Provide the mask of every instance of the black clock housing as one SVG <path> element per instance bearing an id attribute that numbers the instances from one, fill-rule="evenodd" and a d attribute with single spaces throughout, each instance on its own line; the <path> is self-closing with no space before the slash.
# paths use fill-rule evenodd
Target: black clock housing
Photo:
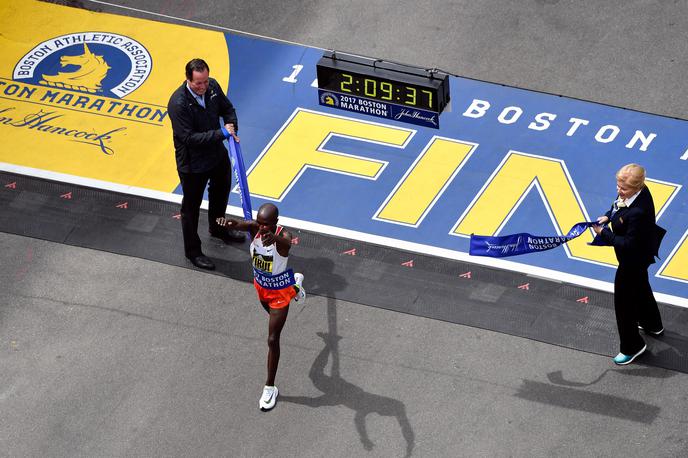
<path id="1" fill-rule="evenodd" d="M 439 71 L 428 70 L 352 55 L 326 51 L 317 64 L 317 72 L 318 88 L 329 91 L 361 97 L 437 113 L 441 113 L 449 102 L 450 98 L 449 83 L 449 75 Z"/>

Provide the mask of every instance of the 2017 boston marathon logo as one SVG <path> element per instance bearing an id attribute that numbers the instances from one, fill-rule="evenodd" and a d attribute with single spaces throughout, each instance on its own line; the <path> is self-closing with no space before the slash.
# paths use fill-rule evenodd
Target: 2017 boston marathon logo
<path id="1" fill-rule="evenodd" d="M 339 102 L 339 97 L 335 94 L 331 92 L 322 92 L 320 95 L 320 101 L 321 105 L 329 106 L 334 107 L 339 107 L 340 103 Z"/>
<path id="2" fill-rule="evenodd" d="M 437 113 L 427 111 L 414 108 L 405 107 L 398 105 L 356 96 L 335 93 L 319 89 L 319 99 L 320 105 L 364 114 L 434 128 L 439 128 L 439 118 Z"/>
<path id="3" fill-rule="evenodd" d="M 166 107 L 140 102 L 121 100 L 138 89 L 150 75 L 153 64 L 150 53 L 142 44 L 133 39 L 119 34 L 102 32 L 79 32 L 52 38 L 37 45 L 27 53 L 16 63 L 11 80 L 0 78 L 0 98 L 27 104 L 0 105 L 0 123 L 19 128 L 29 129 L 46 134 L 66 136 L 73 140 L 98 147 L 102 153 L 110 155 L 116 153 L 110 143 L 113 138 L 127 130 L 125 126 L 99 132 L 95 129 L 84 125 L 83 120 L 71 120 L 62 109 L 134 122 L 161 126 L 167 115 Z M 93 126 L 98 124 L 94 118 Z"/>

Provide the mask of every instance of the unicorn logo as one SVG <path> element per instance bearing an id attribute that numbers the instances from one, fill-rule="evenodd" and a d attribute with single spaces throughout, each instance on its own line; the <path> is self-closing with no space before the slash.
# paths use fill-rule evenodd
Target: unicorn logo
<path id="1" fill-rule="evenodd" d="M 83 46 L 84 50 L 83 54 L 74 56 L 66 55 L 60 57 L 60 65 L 63 67 L 70 65 L 78 66 L 78 69 L 72 72 L 64 72 L 60 71 L 57 75 L 43 75 L 39 84 L 91 93 L 102 92 L 101 82 L 106 76 L 111 67 L 107 64 L 102 55 L 96 55 L 91 52 L 86 43 Z"/>
<path id="2" fill-rule="evenodd" d="M 143 44 L 130 37 L 113 33 L 100 31 L 96 32 L 90 31 L 72 33 L 51 38 L 37 44 L 16 62 L 13 73 L 13 80 L 30 84 L 39 85 L 114 98 L 123 98 L 135 91 L 144 83 L 152 72 L 153 60 L 149 52 Z"/>
<path id="3" fill-rule="evenodd" d="M 322 92 L 320 96 L 320 101 L 322 105 L 337 107 L 339 106 L 339 101 L 337 97 L 332 93 L 328 92 Z"/>

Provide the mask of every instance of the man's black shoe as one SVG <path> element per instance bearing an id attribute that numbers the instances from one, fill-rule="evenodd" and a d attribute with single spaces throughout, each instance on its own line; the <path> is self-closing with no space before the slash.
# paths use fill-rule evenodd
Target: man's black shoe
<path id="1" fill-rule="evenodd" d="M 661 330 L 656 331 L 652 331 L 648 329 L 644 329 L 641 325 L 638 325 L 638 329 L 648 334 L 652 335 L 656 337 L 661 337 L 664 333 L 664 328 L 659 329 Z"/>
<path id="2" fill-rule="evenodd" d="M 244 233 L 236 230 L 223 227 L 220 227 L 209 231 L 211 236 L 221 239 L 224 243 L 239 243 L 244 242 L 245 238 Z"/>
<path id="3" fill-rule="evenodd" d="M 197 267 L 202 269 L 213 270 L 215 269 L 215 265 L 207 256 L 203 255 L 191 257 L 187 258 Z"/>

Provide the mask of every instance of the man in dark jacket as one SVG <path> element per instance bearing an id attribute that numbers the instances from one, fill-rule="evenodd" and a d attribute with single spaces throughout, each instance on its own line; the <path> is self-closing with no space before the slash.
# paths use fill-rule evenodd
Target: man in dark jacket
<path id="1" fill-rule="evenodd" d="M 654 262 L 665 230 L 655 224 L 655 209 L 651 193 L 645 184 L 645 169 L 638 164 L 627 164 L 616 173 L 618 197 L 608 212 L 597 220 L 600 225 L 592 228 L 598 234 L 593 244 L 612 246 L 619 262 L 614 283 L 614 302 L 617 325 L 620 339 L 620 353 L 613 359 L 616 364 L 622 365 L 629 364 L 646 350 L 647 346 L 638 331 L 657 337 L 661 336 L 664 331 L 660 314 L 648 279 L 648 268 Z M 609 221 L 612 225 L 612 229 L 604 227 Z"/>
<path id="2" fill-rule="evenodd" d="M 209 68 L 206 62 L 201 59 L 194 59 L 186 64 L 186 80 L 172 95 L 168 103 L 168 111 L 172 125 L 177 167 L 183 192 L 181 211 L 181 218 L 185 255 L 197 267 L 207 269 L 215 269 L 214 263 L 201 251 L 201 241 L 198 235 L 198 227 L 200 208 L 206 186 L 208 186 L 208 215 L 210 235 L 221 239 L 226 242 L 240 242 L 244 240 L 243 234 L 217 225 L 216 220 L 225 216 L 231 184 L 231 169 L 228 153 L 222 141 L 233 136 L 237 142 L 238 123 L 235 109 L 215 79 L 209 78 Z"/>

